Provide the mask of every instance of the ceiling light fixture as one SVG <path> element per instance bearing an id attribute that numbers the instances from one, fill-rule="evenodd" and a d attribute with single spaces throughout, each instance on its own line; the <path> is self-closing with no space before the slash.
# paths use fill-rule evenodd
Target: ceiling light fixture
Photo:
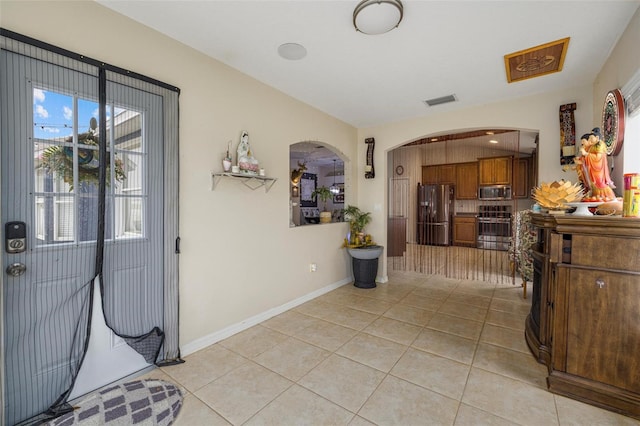
<path id="1" fill-rule="evenodd" d="M 297 43 L 286 43 L 278 46 L 278 53 L 282 58 L 290 60 L 298 60 L 302 59 L 307 56 L 307 51 L 305 47 Z"/>
<path id="2" fill-rule="evenodd" d="M 353 24 L 356 30 L 365 34 L 372 35 L 377 35 L 385 33 L 397 27 L 403 18 L 403 6 L 400 0 L 362 0 L 356 7 L 353 13 Z"/>
<path id="3" fill-rule="evenodd" d="M 489 143 L 496 144 L 498 144 L 498 141 L 496 140 L 489 140 Z"/>
<path id="4" fill-rule="evenodd" d="M 340 190 L 335 181 L 336 173 L 336 159 L 333 160 L 334 164 L 334 180 L 333 184 L 329 189 L 330 192 L 335 195 L 339 194 Z"/>

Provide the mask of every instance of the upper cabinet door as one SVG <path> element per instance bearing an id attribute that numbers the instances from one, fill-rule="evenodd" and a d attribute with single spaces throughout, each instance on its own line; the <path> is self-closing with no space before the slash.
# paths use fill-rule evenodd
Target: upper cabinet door
<path id="1" fill-rule="evenodd" d="M 478 191 L 478 162 L 470 162 L 468 163 L 460 163 L 456 165 L 456 186 L 455 197 L 460 200 L 465 199 L 474 200 L 472 199 L 477 199 Z"/>
<path id="2" fill-rule="evenodd" d="M 456 164 L 443 164 L 441 165 L 431 165 L 422 167 L 422 185 L 433 184 L 456 184 Z"/>
<path id="3" fill-rule="evenodd" d="M 422 166 L 422 185 L 433 184 L 437 184 L 439 179 L 439 173 L 438 166 Z"/>
<path id="4" fill-rule="evenodd" d="M 512 171 L 513 157 L 510 156 L 506 157 L 496 157 L 479 159 L 479 185 L 510 185 L 512 182 Z"/>
<path id="5" fill-rule="evenodd" d="M 445 164 L 439 166 L 439 184 L 456 184 L 456 164 Z"/>
<path id="6" fill-rule="evenodd" d="M 502 185 L 508 185 L 512 183 L 512 171 L 513 157 L 500 157 L 494 159 L 495 163 L 494 171 L 495 175 L 495 184 Z"/>

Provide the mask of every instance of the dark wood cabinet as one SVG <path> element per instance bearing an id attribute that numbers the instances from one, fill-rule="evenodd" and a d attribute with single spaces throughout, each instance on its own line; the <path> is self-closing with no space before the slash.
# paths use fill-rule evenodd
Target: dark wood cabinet
<path id="1" fill-rule="evenodd" d="M 456 183 L 455 198 L 460 200 L 469 199 L 477 199 L 478 193 L 478 162 L 470 162 L 466 163 L 459 163 L 456 167 Z"/>
<path id="2" fill-rule="evenodd" d="M 456 164 L 442 164 L 440 165 L 431 165 L 422 167 L 422 185 L 433 184 L 456 184 Z"/>
<path id="3" fill-rule="evenodd" d="M 458 246 L 462 246 L 477 247 L 477 222 L 475 216 L 460 216 L 456 215 L 453 219 L 453 245 Z"/>
<path id="4" fill-rule="evenodd" d="M 449 184 L 456 185 L 456 170 L 457 164 L 445 164 L 439 166 L 439 184 Z"/>
<path id="5" fill-rule="evenodd" d="M 510 185 L 512 182 L 512 176 L 513 156 L 504 156 L 502 157 L 495 157 L 481 158 L 478 160 L 479 170 L 479 185 Z"/>
<path id="6" fill-rule="evenodd" d="M 565 361 L 564 371 L 577 377 L 587 378 L 599 383 L 603 383 L 640 394 L 640 330 L 640 319 L 637 315 L 640 298 L 640 287 L 637 276 L 630 274 L 567 268 L 566 274 L 562 273 L 563 280 L 559 282 L 558 290 L 566 293 L 571 302 L 566 307 L 566 320 L 558 322 L 557 328 L 559 333 L 566 333 L 565 345 L 558 347 L 557 359 Z M 564 363 L 559 362 L 559 368 Z"/>
<path id="7" fill-rule="evenodd" d="M 525 326 L 527 342 L 534 353 L 548 365 L 549 373 L 547 380 L 550 391 L 640 419 L 640 311 L 640 220 L 617 217 L 583 217 L 534 215 L 531 222 L 539 231 L 538 243 L 534 248 L 534 254 L 539 257 L 542 272 L 538 276 L 541 293 L 540 304 L 532 303 L 532 309 Z M 539 356 L 544 341 L 550 344 L 551 360 Z M 534 319 L 536 315 L 540 318 L 537 334 Z M 531 345 L 536 336 L 540 340 Z M 536 284 L 534 272 L 534 293 Z"/>
<path id="8" fill-rule="evenodd" d="M 422 185 L 433 184 L 439 184 L 439 166 L 422 166 Z"/>

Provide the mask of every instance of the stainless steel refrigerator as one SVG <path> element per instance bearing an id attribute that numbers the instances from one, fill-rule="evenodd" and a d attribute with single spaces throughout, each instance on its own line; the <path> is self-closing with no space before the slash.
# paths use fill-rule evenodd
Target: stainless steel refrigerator
<path id="1" fill-rule="evenodd" d="M 453 209 L 454 191 L 454 187 L 450 185 L 424 185 L 418 184 L 418 191 L 417 240 L 418 244 L 447 246 L 451 244 L 451 228 Z"/>

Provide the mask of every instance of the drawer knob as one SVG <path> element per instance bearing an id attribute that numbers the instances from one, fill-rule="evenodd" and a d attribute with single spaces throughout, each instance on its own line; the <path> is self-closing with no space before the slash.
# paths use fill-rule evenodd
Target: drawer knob
<path id="1" fill-rule="evenodd" d="M 605 287 L 605 283 L 603 279 L 599 278 L 595 280 L 595 282 L 597 286 L 601 289 Z"/>

